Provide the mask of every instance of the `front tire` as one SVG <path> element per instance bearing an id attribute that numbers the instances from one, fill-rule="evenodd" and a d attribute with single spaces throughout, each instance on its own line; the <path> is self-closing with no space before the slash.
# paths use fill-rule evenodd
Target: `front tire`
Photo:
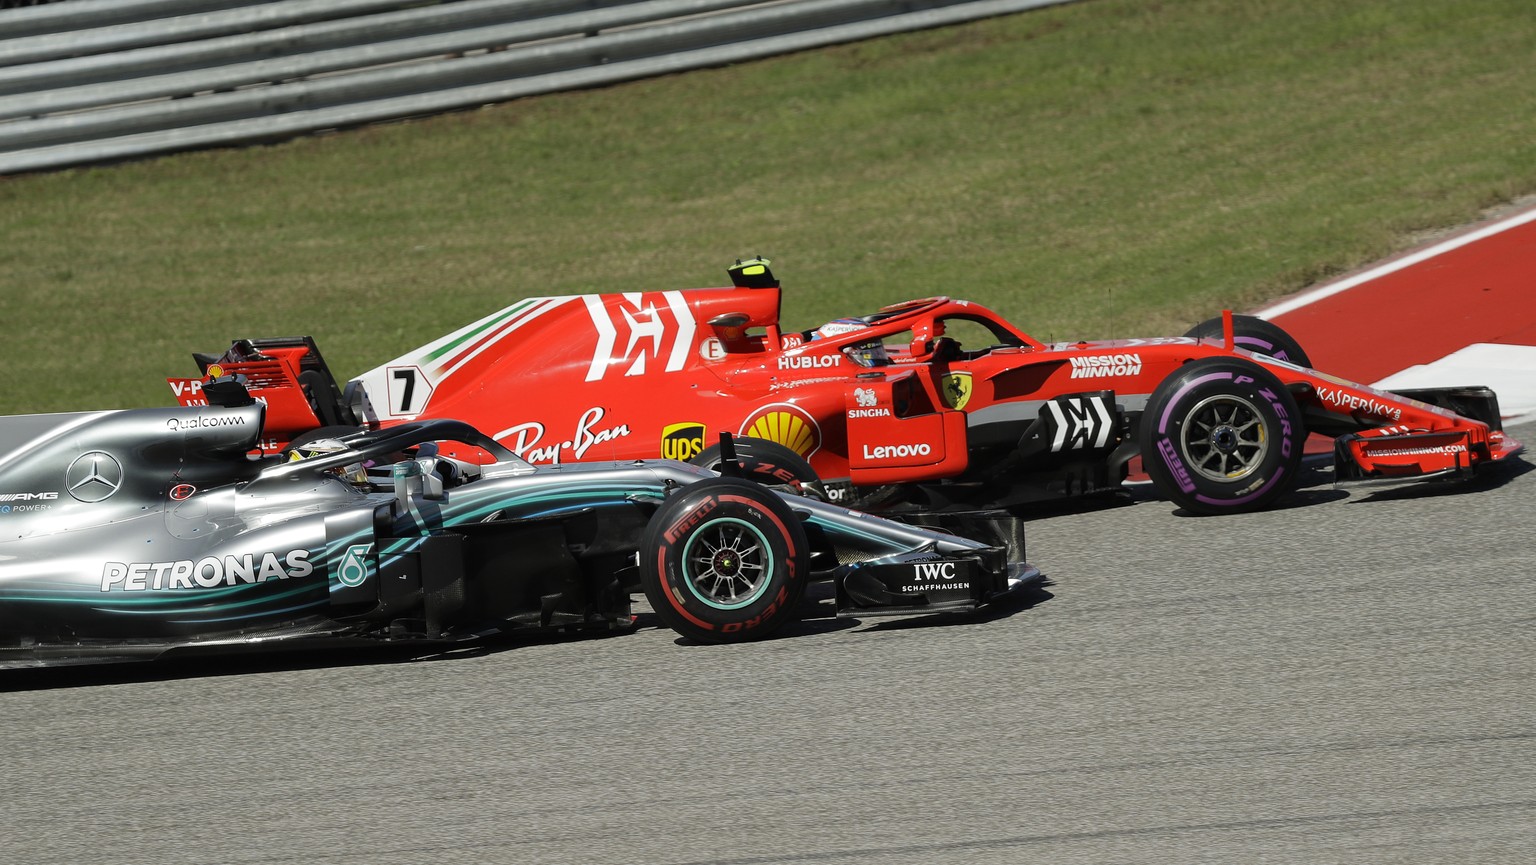
<path id="1" fill-rule="evenodd" d="M 809 549 L 802 526 L 780 496 L 745 479 L 720 477 L 694 483 L 668 498 L 649 521 L 640 548 L 641 584 L 652 607 L 666 625 L 691 640 L 708 643 L 744 642 L 766 637 L 792 617 L 809 579 Z"/>
<path id="2" fill-rule="evenodd" d="M 1306 434 L 1294 398 L 1275 376 L 1255 363 L 1239 358 L 1215 357 L 1190 362 L 1159 384 L 1150 397 L 1141 421 L 1139 440 L 1144 467 L 1158 489 L 1182 508 L 1201 515 L 1261 510 L 1296 485 Z"/>

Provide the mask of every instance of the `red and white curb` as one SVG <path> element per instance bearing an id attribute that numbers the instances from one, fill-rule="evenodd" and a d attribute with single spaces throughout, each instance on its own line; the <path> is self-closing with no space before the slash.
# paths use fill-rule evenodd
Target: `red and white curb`
<path id="1" fill-rule="evenodd" d="M 1509 425 L 1536 420 L 1536 347 L 1482 343 L 1478 343 L 1459 350 L 1429 363 L 1415 365 L 1378 381 L 1372 386 L 1388 390 L 1468 384 L 1485 385 L 1493 389 L 1499 399 L 1500 411 Z"/>
<path id="2" fill-rule="evenodd" d="M 1286 329 L 1305 347 L 1317 368 L 1386 389 L 1487 384 L 1496 392 L 1508 424 L 1536 420 L 1536 208 L 1500 219 L 1328 284 L 1315 287 L 1256 312 Z"/>

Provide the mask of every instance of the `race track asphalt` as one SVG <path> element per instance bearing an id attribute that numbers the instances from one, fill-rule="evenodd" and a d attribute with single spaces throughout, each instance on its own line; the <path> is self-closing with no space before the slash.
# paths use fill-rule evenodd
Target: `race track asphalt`
<path id="1" fill-rule="evenodd" d="M 989 617 L 936 625 L 909 620 L 856 623 L 814 617 L 774 640 L 731 648 L 683 645 L 646 615 L 638 632 L 599 640 L 522 643 L 426 661 L 351 655 L 279 662 L 229 661 L 6 676 L 0 706 L 0 861 L 41 865 L 136 863 L 838 863 L 1530 863 L 1536 850 L 1536 622 L 1535 475 L 1526 462 L 1468 488 L 1371 495 L 1333 490 L 1325 469 L 1274 512 L 1192 519 L 1160 500 L 1037 518 L 1029 526 L 1030 557 L 1055 581 L 1043 594 Z M 1536 424 L 1512 432 L 1536 443 Z"/>

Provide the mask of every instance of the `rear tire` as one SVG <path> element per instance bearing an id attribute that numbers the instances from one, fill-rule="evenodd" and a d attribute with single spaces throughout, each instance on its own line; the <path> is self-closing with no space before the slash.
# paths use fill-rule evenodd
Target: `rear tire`
<path id="1" fill-rule="evenodd" d="M 791 449 L 775 442 L 755 438 L 745 437 L 733 439 L 738 461 L 741 465 L 745 477 L 767 486 L 785 486 L 796 492 L 826 501 L 827 495 L 815 471 L 806 459 Z M 721 464 L 721 446 L 717 442 L 702 451 L 690 462 L 719 472 Z"/>
<path id="2" fill-rule="evenodd" d="M 1233 315 L 1234 338 L 1238 348 L 1265 355 L 1303 367 L 1311 368 L 1310 359 L 1297 340 L 1280 327 L 1260 318 L 1244 315 Z M 1224 323 L 1222 318 L 1213 318 L 1199 324 L 1185 333 L 1185 337 L 1220 340 L 1224 339 Z"/>
<path id="3" fill-rule="evenodd" d="M 1293 396 L 1274 375 L 1253 362 L 1241 358 L 1215 357 L 1191 361 L 1159 384 L 1152 394 L 1140 421 L 1139 440 L 1144 467 L 1159 491 L 1188 511 L 1200 514 L 1236 513 L 1263 509 L 1296 485 L 1306 432 Z"/>
<path id="4" fill-rule="evenodd" d="M 809 581 L 809 549 L 803 528 L 780 496 L 747 479 L 723 477 L 697 481 L 668 498 L 649 521 L 640 548 L 641 585 L 652 607 L 666 625 L 689 639 L 706 643 L 743 642 L 767 637 L 792 617 Z"/>

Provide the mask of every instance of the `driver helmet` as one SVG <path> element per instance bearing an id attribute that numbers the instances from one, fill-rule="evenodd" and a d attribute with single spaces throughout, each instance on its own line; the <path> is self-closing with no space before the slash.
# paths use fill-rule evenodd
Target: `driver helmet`
<path id="1" fill-rule="evenodd" d="M 289 450 L 288 461 L 293 462 L 316 458 L 347 450 L 347 446 L 338 440 L 329 438 L 320 438 L 294 446 Z M 365 464 L 357 462 L 328 470 L 333 474 L 350 483 L 360 485 L 367 485 L 369 481 Z"/>
<path id="2" fill-rule="evenodd" d="M 832 337 L 853 332 L 869 326 L 863 321 L 856 318 L 840 318 L 824 325 L 812 332 L 811 336 L 812 340 Z"/>
<path id="3" fill-rule="evenodd" d="M 854 345 L 844 349 L 844 353 L 855 363 L 862 367 L 871 367 L 888 365 L 891 361 L 884 345 L 880 340 L 876 339 Z"/>

